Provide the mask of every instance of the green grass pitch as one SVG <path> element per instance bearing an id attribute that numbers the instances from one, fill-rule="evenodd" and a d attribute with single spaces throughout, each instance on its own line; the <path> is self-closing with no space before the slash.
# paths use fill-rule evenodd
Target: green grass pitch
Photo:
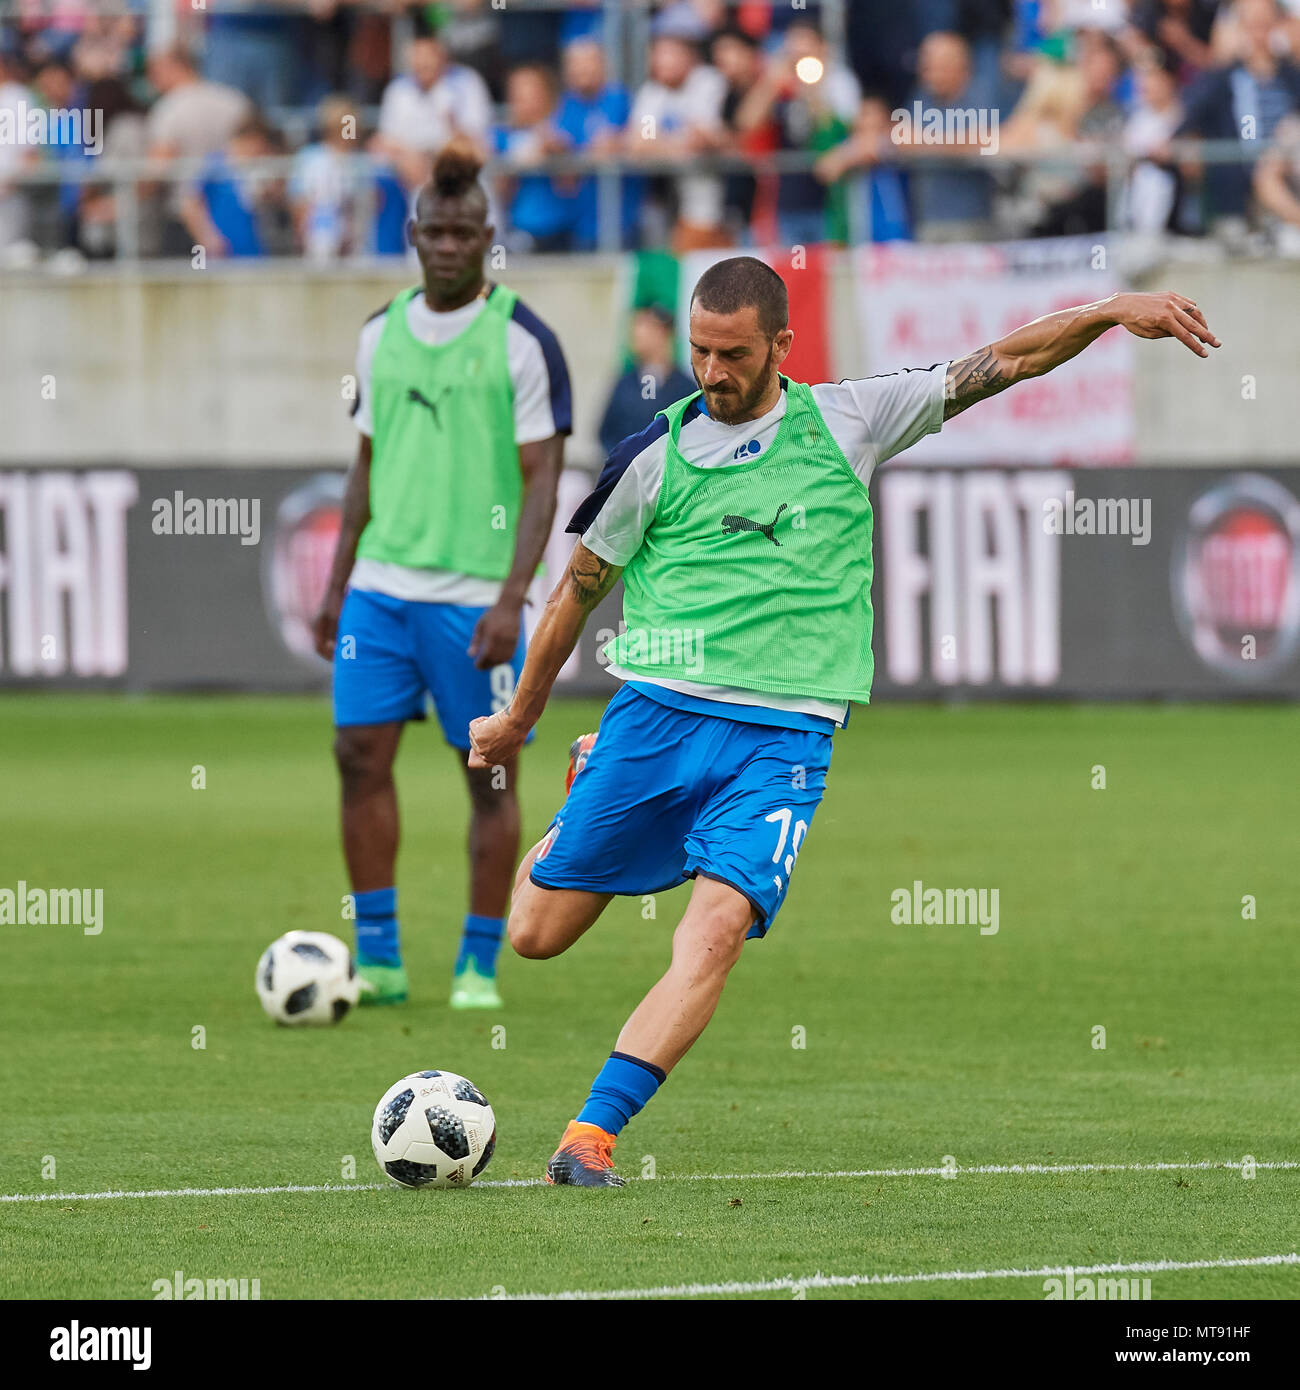
<path id="1" fill-rule="evenodd" d="M 468 1074 L 495 1104 L 500 1141 L 484 1180 L 535 1179 L 632 1006 L 664 966 L 685 890 L 659 896 L 647 921 L 640 901 L 620 900 L 569 955 L 540 963 L 502 956 L 503 1014 L 454 1016 L 445 1004 L 463 904 L 464 800 L 451 756 L 432 727 L 410 729 L 397 767 L 405 830 L 398 882 L 413 996 L 406 1008 L 355 1013 L 334 1030 L 277 1030 L 260 1012 L 251 982 L 260 949 L 288 928 L 346 931 L 327 707 L 321 700 L 20 695 L 0 700 L 0 886 L 103 887 L 105 928 L 0 925 L 9 994 L 0 1018 L 5 1104 L 0 1195 L 340 1185 L 353 1190 L 0 1202 L 0 1297 L 152 1297 L 156 1279 L 257 1278 L 262 1298 L 469 1296 L 755 1286 L 755 1296 L 1043 1299 L 1042 1267 L 1244 1261 L 1296 1252 L 1300 1205 L 1300 1056 L 1297 709 L 1280 707 L 874 707 L 838 736 L 828 793 L 801 854 L 788 903 L 768 940 L 748 944 L 710 1029 L 620 1144 L 621 1192 L 481 1184 L 466 1192 L 411 1192 L 380 1185 L 367 1140 L 374 1102 L 399 1075 L 434 1066 Z M 559 800 L 568 742 L 598 720 L 596 703 L 556 703 L 523 765 L 525 835 L 536 839 Z M 1150 1273 L 1152 1298 L 1296 1298 L 1300 1264 L 1215 1265 Z M 891 892 L 912 885 L 999 889 L 999 930 L 891 922 Z M 1115 1165 L 1103 1170 L 935 1175 L 949 1157 L 958 1165 Z M 971 1275 L 846 1286 L 786 1284 L 813 1276 Z"/>

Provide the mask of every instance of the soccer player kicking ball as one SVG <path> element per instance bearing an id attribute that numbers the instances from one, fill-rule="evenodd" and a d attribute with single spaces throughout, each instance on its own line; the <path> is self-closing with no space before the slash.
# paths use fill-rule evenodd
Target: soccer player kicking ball
<path id="1" fill-rule="evenodd" d="M 554 334 L 505 287 L 486 282 L 483 262 L 493 236 L 475 154 L 452 144 L 435 161 L 432 181 L 419 192 L 410 232 L 423 273 L 424 285 L 402 292 L 363 326 L 358 353 L 358 395 L 354 416 L 362 437 L 347 486 L 340 534 L 326 595 L 315 621 L 316 649 L 334 665 L 335 752 L 341 776 L 343 844 L 356 907 L 357 965 L 365 1003 L 401 1002 L 409 986 L 400 951 L 395 880 L 398 815 L 392 768 L 405 722 L 423 718 L 428 694 L 459 763 L 468 764 L 468 722 L 507 705 L 523 661 L 522 604 L 548 539 L 571 408 L 567 368 Z M 491 771 L 468 765 L 470 892 L 451 998 L 452 1008 L 500 1007 L 494 972 L 519 842 L 515 749 Z"/>
<path id="2" fill-rule="evenodd" d="M 471 724 L 472 766 L 501 764 L 513 757 L 532 728 L 592 609 L 622 574 L 626 631 L 606 648 L 613 674 L 626 681 L 604 712 L 598 733 L 575 744 L 575 765 L 586 759 L 545 836 L 519 867 L 508 930 L 512 946 L 527 958 L 563 953 L 591 926 L 615 894 L 648 895 L 694 879 L 688 906 L 674 933 L 671 965 L 634 1011 L 546 1169 L 549 1182 L 616 1187 L 611 1154 L 620 1129 L 642 1109 L 707 1025 L 747 937 L 764 937 L 776 918 L 824 788 L 834 729 L 845 723 L 849 701 L 867 702 L 872 676 L 872 514 L 866 486 L 873 468 L 977 401 L 1062 364 L 1115 324 L 1146 338 L 1176 337 L 1203 358 L 1218 343 L 1194 302 L 1175 294 L 1124 294 L 1042 318 L 963 358 L 922 370 L 808 387 L 778 374 L 792 344 L 784 281 L 756 258 L 740 257 L 718 262 L 696 284 L 690 316 L 691 363 L 700 392 L 662 411 L 645 431 L 619 444 L 568 529 L 582 536 L 537 628 L 516 693 L 506 709 Z"/>

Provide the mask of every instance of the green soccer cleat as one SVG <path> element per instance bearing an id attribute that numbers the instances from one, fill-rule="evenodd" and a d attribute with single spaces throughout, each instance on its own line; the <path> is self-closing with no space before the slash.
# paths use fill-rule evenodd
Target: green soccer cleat
<path id="1" fill-rule="evenodd" d="M 363 1006 L 395 1004 L 405 1002 L 408 996 L 408 977 L 404 965 L 390 966 L 358 962 L 356 968 L 360 991 L 359 1004 Z"/>
<path id="2" fill-rule="evenodd" d="M 458 1010 L 481 1009 L 497 1009 L 503 1007 L 503 1002 L 497 990 L 495 976 L 480 974 L 471 959 L 454 975 L 453 988 L 450 999 L 450 1007 Z"/>

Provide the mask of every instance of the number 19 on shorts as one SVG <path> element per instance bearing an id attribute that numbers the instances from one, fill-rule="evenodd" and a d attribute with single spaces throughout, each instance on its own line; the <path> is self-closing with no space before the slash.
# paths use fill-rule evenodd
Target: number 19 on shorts
<path id="1" fill-rule="evenodd" d="M 793 871 L 808 824 L 803 818 L 793 822 L 793 832 L 791 832 L 792 812 L 788 806 L 765 816 L 766 823 L 779 824 L 779 836 L 772 857 L 772 862 L 781 866 L 783 857 L 784 878 L 780 873 L 773 874 L 773 880 L 778 892 L 783 891 Z M 785 852 L 789 842 L 789 853 Z"/>

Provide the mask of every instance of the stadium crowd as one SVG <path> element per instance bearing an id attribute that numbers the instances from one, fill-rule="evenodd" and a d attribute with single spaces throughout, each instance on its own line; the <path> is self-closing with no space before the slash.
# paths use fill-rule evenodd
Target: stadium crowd
<path id="1" fill-rule="evenodd" d="M 1100 231 L 1109 225 L 1300 250 L 1300 0 L 855 0 L 840 11 L 844 44 L 833 50 L 819 7 L 701 0 L 621 7 L 615 44 L 606 30 L 612 6 L 576 0 L 554 10 L 496 8 L 489 0 L 353 4 L 322 0 L 176 2 L 165 26 L 148 0 L 11 0 L 0 23 L 0 264 L 22 264 L 52 253 L 96 259 L 120 255 L 122 181 L 73 178 L 77 166 L 99 157 L 149 160 L 148 177 L 130 182 L 140 254 L 187 257 L 196 243 L 215 256 L 303 255 L 322 262 L 353 254 L 402 254 L 409 193 L 427 177 L 431 154 L 456 135 L 489 156 L 500 233 L 510 249 L 567 252 L 604 246 L 689 248 L 853 240 L 854 229 L 875 239 L 961 240 Z M 95 113 L 81 130 L 51 121 L 40 144 L 20 138 L 35 110 Z M 1241 159 L 1200 162 L 1170 143 L 1190 136 L 1241 148 Z M 1125 156 L 1118 196 L 1112 169 L 1117 150 Z M 602 214 L 599 168 L 610 169 Z M 611 49 L 627 73 L 609 70 Z"/>

